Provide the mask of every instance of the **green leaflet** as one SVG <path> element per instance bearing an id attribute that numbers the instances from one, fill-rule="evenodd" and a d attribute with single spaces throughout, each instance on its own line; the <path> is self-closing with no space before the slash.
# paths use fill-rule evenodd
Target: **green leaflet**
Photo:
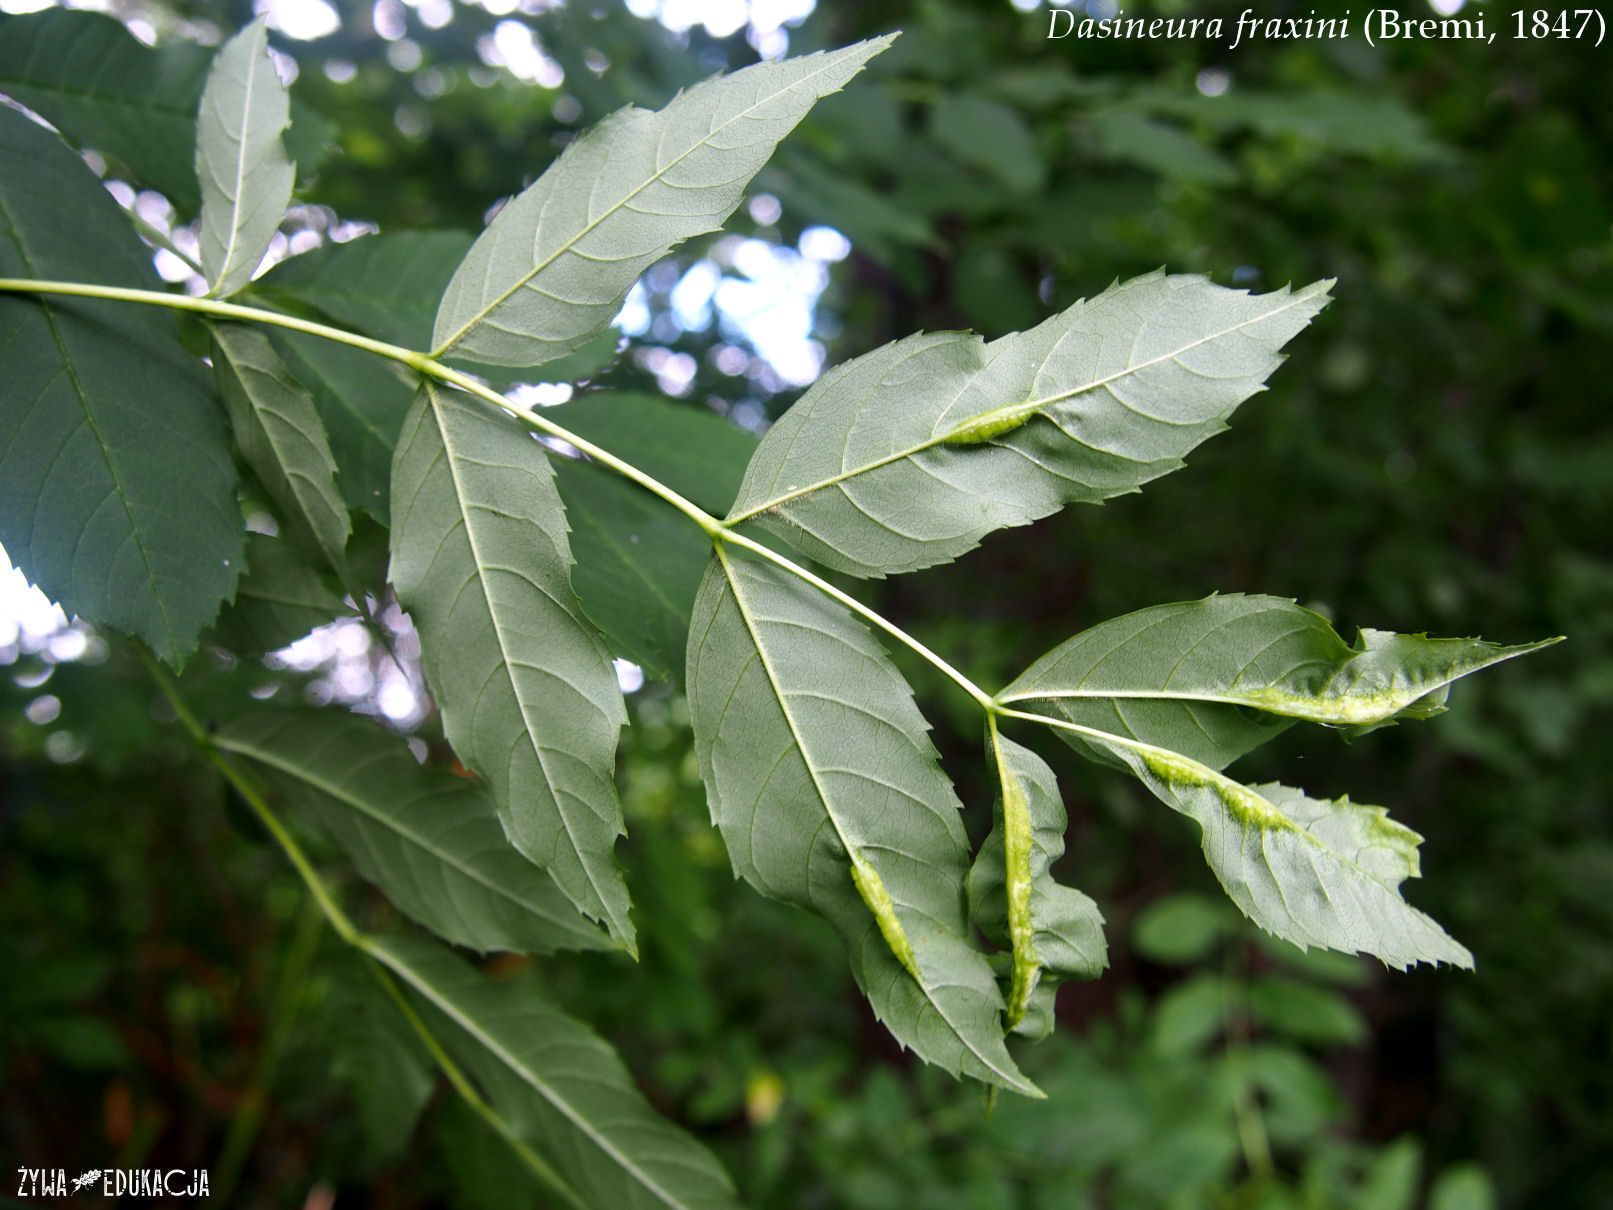
<path id="1" fill-rule="evenodd" d="M 415 937 L 371 939 L 365 948 L 396 975 L 435 1033 L 483 1090 L 495 1109 L 556 1171 L 567 1204 L 604 1210 L 737 1210 L 739 1204 L 727 1175 L 703 1146 L 658 1115 L 637 1089 L 614 1051 L 585 1026 L 550 1006 L 530 977 L 496 984 L 435 944 Z"/>
<path id="2" fill-rule="evenodd" d="M 505 205 L 474 245 L 443 294 L 434 329 L 433 354 L 466 357 L 504 365 L 537 365 L 574 349 L 611 320 L 637 277 L 676 243 L 717 228 L 737 206 L 750 179 L 818 99 L 843 87 L 868 60 L 891 44 L 892 35 L 779 63 L 761 63 L 693 86 L 655 114 L 630 107 L 617 112 L 579 137 L 533 185 Z"/>
<path id="3" fill-rule="evenodd" d="M 225 607 L 211 633 L 213 640 L 244 656 L 259 655 L 283 647 L 340 617 L 353 615 L 351 610 L 300 555 L 292 542 L 259 533 L 248 533 L 245 551 L 246 570 L 238 585 L 234 602 Z"/>
<path id="4" fill-rule="evenodd" d="M 184 217 L 194 215 L 202 204 L 194 165 L 198 106 L 213 55 L 202 47 L 176 40 L 151 49 L 134 38 L 120 21 L 100 13 L 51 9 L 21 16 L 0 15 L 0 90 L 44 116 L 76 145 L 96 148 L 122 164 L 138 182 L 164 193 Z M 287 150 L 305 173 L 323 156 L 330 125 L 292 100 L 293 125 L 286 137 Z"/>
<path id="5" fill-rule="evenodd" d="M 182 347 L 170 315 L 98 301 L 5 294 L 0 303 L 0 539 L 24 571 L 71 614 L 142 637 L 169 663 L 181 663 L 232 591 L 240 571 L 244 529 L 235 499 L 235 476 L 222 422 L 204 374 Z M 59 139 L 12 109 L 0 111 L 0 276 L 94 281 L 151 289 L 159 286 L 146 251 L 98 180 Z"/>
<path id="6" fill-rule="evenodd" d="M 611 850 L 624 825 L 612 776 L 618 733 L 627 718 L 611 659 L 596 631 L 584 619 L 569 582 L 571 559 L 564 511 L 544 449 L 518 424 L 478 403 L 426 384 L 404 424 L 394 460 L 391 580 L 420 631 L 425 673 L 442 712 L 447 738 L 467 765 L 487 780 L 511 843 L 553 875 L 557 884 L 589 918 L 603 920 L 619 943 L 634 948 L 627 889 Z"/>
<path id="7" fill-rule="evenodd" d="M 346 506 L 336 484 L 337 469 L 319 416 L 309 395 L 288 372 L 265 334 L 257 328 L 228 323 L 211 325 L 213 369 L 227 408 L 238 449 L 293 535 L 323 556 L 331 569 L 346 575 L 345 548 L 351 526 Z"/>
<path id="8" fill-rule="evenodd" d="M 1139 778 L 1161 801 L 1200 824 L 1205 858 L 1233 902 L 1263 929 L 1304 949 L 1313 945 L 1345 952 L 1367 952 L 1400 969 L 1422 961 L 1472 967 L 1472 956 L 1431 919 L 1407 904 L 1398 891 L 1402 880 L 1419 875 L 1417 834 L 1388 818 L 1386 809 L 1339 800 L 1312 800 L 1297 790 L 1277 784 L 1246 786 L 1196 760 L 1158 746 L 1051 718 L 1040 720 L 1079 741 L 1081 750 L 1101 753 Z"/>
<path id="9" fill-rule="evenodd" d="M 1107 621 L 1071 639 L 1037 660 L 998 696 L 1003 703 L 1033 702 L 1075 723 L 1171 749 L 1219 770 L 1300 719 L 1348 727 L 1374 726 L 1399 717 L 1426 717 L 1442 708 L 1448 684 L 1464 675 L 1556 642 L 1504 647 L 1474 639 L 1438 639 L 1363 629 L 1357 646 L 1348 645 L 1324 618 L 1283 598 L 1219 594 L 1200 601 L 1156 606 Z M 1066 732 L 1064 737 L 1080 748 L 1080 736 Z"/>
<path id="10" fill-rule="evenodd" d="M 986 959 L 970 946 L 962 896 L 968 858 L 957 798 L 938 764 L 909 689 L 870 634 L 820 595 L 806 592 L 774 565 L 732 557 L 719 546 L 695 602 L 688 652 L 687 684 L 696 745 L 714 820 L 725 838 L 736 873 L 768 896 L 811 908 L 834 924 L 846 943 L 857 980 L 879 1017 L 902 1043 L 945 1070 L 1039 1096 L 1011 1061 L 1001 1035 L 1002 1000 Z"/>
<path id="11" fill-rule="evenodd" d="M 1420 875 L 1416 849 L 1422 837 L 1389 819 L 1383 808 L 1353 803 L 1347 798 L 1314 801 L 1298 790 L 1273 783 L 1248 788 L 1202 765 L 1159 750 L 1135 745 L 1106 744 L 1162 801 L 1201 824 L 1205 857 L 1229 896 L 1260 927 L 1303 948 L 1314 945 L 1346 952 L 1366 952 L 1401 970 L 1422 961 L 1472 967 L 1472 956 L 1433 920 L 1405 903 L 1398 890 L 1403 879 Z"/>
<path id="12" fill-rule="evenodd" d="M 290 122 L 289 98 L 268 55 L 266 19 L 260 18 L 226 42 L 215 58 L 203 92 L 197 121 L 196 170 L 201 192 L 200 256 L 212 297 L 227 297 L 249 282 L 287 210 L 295 181 L 294 165 L 287 159 L 281 136 Z"/>
<path id="13" fill-rule="evenodd" d="M 390 363 L 381 362 L 362 350 L 314 336 L 278 331 L 271 339 L 297 380 L 308 390 L 324 424 L 332 451 L 341 470 L 337 484 L 350 509 L 366 512 L 382 524 L 388 523 L 391 467 L 399 429 L 411 405 L 415 387 Z"/>
<path id="14" fill-rule="evenodd" d="M 1281 361 L 1277 351 L 1326 304 L 1329 282 L 1258 296 L 1215 286 L 1203 278 L 1155 273 L 1112 288 L 1025 331 L 988 343 L 966 333 L 921 334 L 893 343 L 827 373 L 768 431 L 752 462 L 728 522 L 755 520 L 830 567 L 861 576 L 880 576 L 931 566 L 963 554 L 996 528 L 1030 523 L 1072 501 L 1099 502 L 1178 468 L 1189 451 L 1224 427 L 1234 408 L 1256 391 Z"/>
<path id="15" fill-rule="evenodd" d="M 192 44 L 178 43 L 155 50 L 142 44 L 117 20 L 104 14 L 53 9 L 23 16 L 0 17 L 0 90 L 40 113 L 78 145 L 94 147 L 122 162 L 144 183 L 166 194 L 183 212 L 194 213 L 200 202 L 193 161 L 196 111 L 211 55 Z"/>
<path id="16" fill-rule="evenodd" d="M 1011 946 L 1013 958 L 1007 1006 L 1007 1025 L 1024 1033 L 1027 1014 L 1039 986 L 1051 990 L 1062 978 L 1095 979 L 1108 963 L 1102 916 L 1092 899 L 1077 889 L 1057 884 L 1051 868 L 1064 851 L 1066 815 L 1053 771 L 1033 752 L 1000 735 L 993 719 L 988 732 L 988 750 L 999 784 L 993 828 L 978 852 L 968 883 L 971 918 L 991 940 Z M 1051 1015 L 1037 1025 L 1052 1028 Z"/>
<path id="17" fill-rule="evenodd" d="M 282 798 L 302 808 L 347 852 L 362 875 L 378 886 L 399 909 L 446 940 L 478 950 L 548 953 L 558 949 L 608 949 L 604 933 L 585 922 L 549 876 L 510 849 L 486 791 L 465 779 L 421 768 L 399 738 L 372 722 L 340 710 L 298 711 L 263 710 L 232 721 L 214 740 L 220 748 L 251 760 Z"/>

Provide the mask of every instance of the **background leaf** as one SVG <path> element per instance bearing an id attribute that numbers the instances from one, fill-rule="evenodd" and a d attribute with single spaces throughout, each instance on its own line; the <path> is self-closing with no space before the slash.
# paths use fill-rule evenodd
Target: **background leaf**
<path id="1" fill-rule="evenodd" d="M 288 540 L 253 532 L 247 534 L 245 553 L 246 570 L 240 580 L 233 603 L 226 605 L 210 635 L 240 655 L 259 655 L 285 646 L 352 611 Z"/>
<path id="2" fill-rule="evenodd" d="M 363 876 L 378 886 L 399 909 L 446 940 L 475 949 L 535 953 L 608 947 L 603 933 L 585 922 L 548 876 L 509 848 L 489 797 L 473 782 L 421 768 L 400 738 L 386 732 L 378 723 L 335 710 L 319 711 L 259 711 L 232 721 L 214 739 L 223 750 L 248 758 L 285 800 L 303 810 L 350 856 Z"/>
<path id="3" fill-rule="evenodd" d="M 904 1045 L 946 1070 L 1033 1095 L 1038 1091 L 1017 1069 L 1001 1041 L 1002 1000 L 984 957 L 970 946 L 963 902 L 967 849 L 956 796 L 942 772 L 908 687 L 864 627 L 769 564 L 729 556 L 720 548 L 711 561 L 693 611 L 687 680 L 694 734 L 713 818 L 726 840 L 735 873 L 769 896 L 810 908 L 833 923 L 850 952 L 853 971 L 878 1016 Z"/>
<path id="4" fill-rule="evenodd" d="M 7 368 L 0 398 L 0 529 L 7 551 L 50 596 L 87 621 L 138 635 L 171 664 L 184 660 L 240 574 L 244 527 L 234 498 L 235 476 L 221 420 L 201 369 L 180 345 L 171 315 L 99 301 L 0 295 L 0 357 Z M 0 155 L 9 167 L 0 177 L 0 276 L 91 281 L 143 288 L 158 287 L 148 254 L 98 180 L 56 137 L 12 109 L 0 109 Z"/>
<path id="5" fill-rule="evenodd" d="M 1083 300 L 1033 329 L 986 344 L 968 333 L 921 334 L 884 347 L 828 372 L 770 429 L 755 455 L 729 520 L 754 520 L 832 568 L 864 576 L 910 571 L 956 558 L 996 528 L 1026 524 L 1072 501 L 1099 502 L 1176 469 L 1190 449 L 1226 427 L 1226 418 L 1279 364 L 1278 350 L 1325 305 L 1328 283 L 1258 296 L 1215 286 L 1203 278 L 1156 273 L 1113 287 L 1089 302 Z"/>
<path id="6" fill-rule="evenodd" d="M 369 941 L 368 950 L 397 975 L 453 1056 L 469 1070 L 501 1115 L 556 1168 L 578 1204 L 603 1210 L 634 1210 L 641 1207 L 723 1210 L 738 1206 L 731 1183 L 716 1161 L 697 1143 L 657 1114 L 636 1088 L 614 1052 L 586 1027 L 550 1006 L 529 978 L 497 985 L 439 947 L 422 939 L 396 937 Z"/>
<path id="7" fill-rule="evenodd" d="M 817 99 L 839 89 L 892 39 L 889 35 L 842 49 L 776 63 L 762 63 L 694 86 L 657 114 L 633 108 L 621 110 L 577 139 L 534 185 L 504 206 L 474 245 L 443 294 L 433 333 L 433 352 L 509 365 L 536 365 L 572 350 L 610 321 L 638 276 L 679 241 L 716 229 L 739 204 L 746 184 Z"/>
<path id="8" fill-rule="evenodd" d="M 414 350 L 428 348 L 436 301 L 474 241 L 470 234 L 446 229 L 374 234 L 342 243 L 330 242 L 276 264 L 254 283 L 253 290 L 275 299 L 290 298 L 318 309 L 329 319 L 380 340 Z"/>
<path id="9" fill-rule="evenodd" d="M 197 127 L 196 168 L 201 194 L 200 256 L 212 296 L 227 297 L 249 282 L 283 219 L 293 191 L 295 172 L 280 137 L 290 122 L 289 98 L 268 55 L 266 19 L 261 18 L 228 40 L 217 53 L 202 95 Z"/>
<path id="10" fill-rule="evenodd" d="M 684 516 L 643 489 L 600 467 L 572 460 L 556 460 L 553 470 L 572 530 L 571 545 L 577 561 L 571 578 L 584 613 L 603 633 L 613 654 L 639 665 L 648 676 L 666 679 L 681 671 L 692 606 L 709 553 L 710 541 Z"/>
<path id="11" fill-rule="evenodd" d="M 506 833 L 518 849 L 551 872 L 559 887 L 591 918 L 605 920 L 614 938 L 632 948 L 627 888 L 611 851 L 624 826 L 612 776 L 618 733 L 627 720 L 611 658 L 595 630 L 584 620 L 569 581 L 571 560 L 564 512 L 544 450 L 523 427 L 487 407 L 427 384 L 405 422 L 394 465 L 391 579 L 420 631 L 423 667 L 443 715 L 446 736 L 464 761 L 490 784 Z"/>
<path id="12" fill-rule="evenodd" d="M 710 541 L 685 515 L 611 471 L 575 460 L 558 459 L 553 464 L 572 528 L 573 582 L 586 614 L 603 630 L 614 653 L 640 665 L 648 675 L 664 678 L 682 674 L 691 607 L 710 551 Z M 756 439 L 707 410 L 633 393 L 598 392 L 544 411 L 545 416 L 641 468 L 706 510 L 720 514 L 733 499 Z"/>

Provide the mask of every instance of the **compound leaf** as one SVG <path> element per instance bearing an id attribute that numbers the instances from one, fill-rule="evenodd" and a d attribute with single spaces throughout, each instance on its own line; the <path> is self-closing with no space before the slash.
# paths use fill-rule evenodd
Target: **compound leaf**
<path id="1" fill-rule="evenodd" d="M 321 553 L 333 571 L 345 572 L 345 546 L 351 529 L 346 504 L 336 486 L 337 468 L 320 418 L 308 393 L 293 379 L 261 330 L 243 324 L 210 324 L 213 366 L 241 455 L 278 510 L 282 521 L 307 545 Z"/>
<path id="2" fill-rule="evenodd" d="M 1011 946 L 1013 960 L 1006 1018 L 1010 1028 L 1023 1029 L 1038 987 L 1052 989 L 1062 978 L 1095 979 L 1108 963 L 1102 916 L 1090 896 L 1055 881 L 1051 867 L 1063 853 L 1067 818 L 1053 771 L 1035 753 L 1002 736 L 992 720 L 987 745 L 999 786 L 993 828 L 978 852 L 968 883 L 971 917 L 991 940 Z M 1051 1015 L 1036 1023 L 1038 1030 L 1051 1027 Z"/>
<path id="3" fill-rule="evenodd" d="M 769 431 L 755 454 L 729 521 L 755 520 L 830 567 L 865 577 L 908 571 L 951 560 L 997 528 L 1026 524 L 1071 502 L 1100 502 L 1178 468 L 1189 451 L 1222 429 L 1233 410 L 1258 389 L 1281 361 L 1277 351 L 1325 305 L 1330 282 L 1258 296 L 1216 286 L 1202 277 L 1156 273 L 1114 287 L 1025 331 L 988 343 L 968 333 L 919 334 L 886 346 L 824 375 Z"/>
<path id="4" fill-rule="evenodd" d="M 629 107 L 612 115 L 578 138 L 532 186 L 505 205 L 473 246 L 443 294 L 434 327 L 434 354 L 471 358 L 502 365 L 537 365 L 574 349 L 612 320 L 637 277 L 676 244 L 717 228 L 740 203 L 745 186 L 818 99 L 838 90 L 892 40 L 892 35 L 779 63 L 762 63 L 695 85 L 656 113 Z"/>
<path id="5" fill-rule="evenodd" d="M 483 1090 L 488 1100 L 519 1139 L 533 1147 L 552 1169 L 550 1177 L 568 1205 L 611 1210 L 739 1210 L 732 1184 L 715 1159 L 696 1141 L 658 1115 L 634 1085 L 616 1053 L 587 1027 L 551 1006 L 530 977 L 496 984 L 435 944 L 420 938 L 391 937 L 368 940 L 365 948 L 397 976 L 434 1033 Z"/>
<path id="6" fill-rule="evenodd" d="M 1031 702 L 1074 723 L 1168 748 L 1218 770 L 1301 719 L 1350 728 L 1375 727 L 1399 717 L 1424 718 L 1441 711 L 1451 681 L 1553 642 L 1505 647 L 1475 639 L 1440 639 L 1363 629 L 1355 647 L 1345 642 L 1323 617 L 1284 598 L 1233 594 L 1153 607 L 1109 620 L 1065 642 L 1036 661 L 998 696 L 1004 703 Z M 1080 735 L 1065 731 L 1065 737 L 1080 748 Z"/>
<path id="7" fill-rule="evenodd" d="M 735 872 L 766 895 L 812 909 L 833 923 L 847 945 L 856 978 L 878 1016 L 904 1045 L 948 1071 L 1039 1096 L 1009 1058 L 1001 1033 L 1002 998 L 985 957 L 970 946 L 963 900 L 968 854 L 957 798 L 942 772 L 909 689 L 868 631 L 820 595 L 803 591 L 783 572 L 759 561 L 733 558 L 719 546 L 696 598 L 688 650 L 687 685 L 697 750 L 715 822 L 726 840 Z"/>
<path id="8" fill-rule="evenodd" d="M 612 774 L 618 735 L 627 718 L 611 658 L 597 632 L 584 619 L 570 584 L 571 557 L 564 512 L 545 451 L 524 428 L 492 410 L 426 384 L 404 424 L 394 459 L 391 579 L 420 631 L 425 674 L 441 709 L 447 738 L 467 765 L 490 784 L 506 834 L 519 850 L 552 873 L 558 885 L 590 919 L 601 919 L 624 946 L 634 945 L 626 884 L 611 850 L 624 825 Z"/>
<path id="9" fill-rule="evenodd" d="M 240 572 L 244 529 L 235 498 L 235 475 L 221 417 L 202 370 L 181 346 L 172 317 L 159 311 L 88 299 L 7 295 L 0 303 L 0 539 L 25 572 L 70 614 L 140 636 L 171 664 L 182 661 L 233 589 Z M 0 107 L 0 276 L 85 281 L 149 289 L 160 288 L 146 251 L 101 183 L 59 139 L 13 109 Z"/>
<path id="10" fill-rule="evenodd" d="M 196 170 L 201 192 L 200 256 L 211 296 L 226 297 L 249 282 L 283 219 L 295 182 L 294 166 L 286 155 L 281 133 L 290 125 L 290 99 L 268 55 L 266 19 L 260 18 L 227 41 L 218 53 L 209 72 L 197 120 Z"/>
<path id="11" fill-rule="evenodd" d="M 218 746 L 251 761 L 283 799 L 303 808 L 400 910 L 448 941 L 478 950 L 547 953 L 557 949 L 602 949 L 609 944 L 604 934 L 582 918 L 546 872 L 536 868 L 509 847 L 485 790 L 468 780 L 421 768 L 400 738 L 385 731 L 377 724 L 341 710 L 261 711 L 234 720 L 214 738 Z"/>

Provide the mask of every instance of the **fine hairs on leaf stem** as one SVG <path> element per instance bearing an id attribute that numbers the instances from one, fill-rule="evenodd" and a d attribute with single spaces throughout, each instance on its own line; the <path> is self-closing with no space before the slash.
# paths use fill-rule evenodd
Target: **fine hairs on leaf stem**
<path id="1" fill-rule="evenodd" d="M 358 929 L 337 902 L 331 890 L 254 781 L 217 749 L 182 697 L 171 675 L 138 639 L 130 643 L 191 739 L 247 804 L 299 874 L 311 897 L 341 940 L 358 951 L 373 974 L 419 1038 L 451 1086 L 467 1105 L 516 1152 L 525 1166 L 570 1205 L 586 1210 L 586 1203 L 555 1170 L 524 1141 L 512 1126 L 485 1100 L 414 1009 L 384 962 L 384 954 Z"/>
<path id="2" fill-rule="evenodd" d="M 70 282 L 0 279 L 0 291 L 87 297 L 167 307 L 241 321 L 272 325 L 342 343 L 407 366 L 423 376 L 458 387 L 504 410 L 545 435 L 567 442 L 586 456 L 662 499 L 700 527 L 714 542 L 729 543 L 769 561 L 843 605 L 918 654 L 968 694 L 988 715 L 1001 712 L 993 696 L 924 644 L 874 610 L 792 560 L 732 528 L 641 469 L 541 415 L 514 402 L 473 377 L 437 361 L 428 354 L 359 335 L 340 328 L 255 307 L 171 293 Z"/>

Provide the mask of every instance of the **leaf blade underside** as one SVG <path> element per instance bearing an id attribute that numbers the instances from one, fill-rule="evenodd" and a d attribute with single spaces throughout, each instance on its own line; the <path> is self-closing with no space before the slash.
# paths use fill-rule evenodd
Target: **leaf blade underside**
<path id="1" fill-rule="evenodd" d="M 295 184 L 295 170 L 285 151 L 281 133 L 290 126 L 290 99 L 268 54 L 266 17 L 258 19 L 224 43 L 209 72 L 197 120 L 196 169 L 201 195 L 200 257 L 211 297 L 228 297 L 250 281 L 283 218 Z"/>
<path id="2" fill-rule="evenodd" d="M 1004 703 L 1033 702 L 1067 720 L 1172 749 L 1219 770 L 1300 720 L 1349 728 L 1374 727 L 1399 717 L 1423 718 L 1441 709 L 1446 689 L 1456 679 L 1547 644 L 1502 647 L 1476 639 L 1440 639 L 1365 630 L 1355 646 L 1346 643 L 1325 618 L 1284 598 L 1227 593 L 1195 601 L 1155 606 L 1111 619 L 1079 634 L 1040 657 L 997 696 Z"/>
<path id="3" fill-rule="evenodd" d="M 304 544 L 323 556 L 331 570 L 345 574 L 345 549 L 351 526 L 345 501 L 337 487 L 337 469 L 321 419 L 308 393 L 287 371 L 266 335 L 256 328 L 227 323 L 210 325 L 214 370 L 241 455 L 280 512 L 281 519 Z"/>
<path id="4" fill-rule="evenodd" d="M 489 783 L 508 837 L 520 851 L 551 872 L 557 884 L 588 917 L 605 921 L 613 937 L 631 950 L 634 945 L 626 884 L 612 849 L 625 828 L 612 774 L 618 735 L 627 718 L 612 661 L 596 630 L 584 618 L 571 586 L 567 524 L 547 454 L 525 429 L 475 402 L 425 384 L 403 426 L 394 459 L 391 581 L 419 628 L 425 674 L 441 710 L 448 739 L 465 763 Z"/>
<path id="5" fill-rule="evenodd" d="M 968 855 L 955 794 L 940 768 L 910 691 L 869 632 L 817 594 L 805 594 L 771 564 L 732 557 L 720 548 L 710 562 L 694 608 L 686 676 L 696 744 L 715 822 L 724 835 L 736 873 L 768 896 L 808 907 L 832 922 L 847 945 L 854 973 L 876 1014 L 905 1046 L 946 1070 L 1036 1096 L 1039 1092 L 1017 1069 L 1002 1042 L 1000 994 L 985 958 L 970 945 L 962 895 Z"/>
<path id="6" fill-rule="evenodd" d="M 768 432 L 756 453 L 728 522 L 753 520 L 832 568 L 860 576 L 880 576 L 919 569 L 956 558 L 997 528 L 1029 523 L 1071 502 L 1098 503 L 1178 468 L 1189 451 L 1225 427 L 1227 418 L 1281 363 L 1277 351 L 1326 304 L 1329 282 L 1259 296 L 1215 286 L 1200 277 L 1154 273 L 1111 288 L 1029 329 L 988 343 L 969 333 L 919 334 L 886 346 L 825 374 Z"/>
<path id="7" fill-rule="evenodd" d="M 369 938 L 365 949 L 397 976 L 452 1055 L 481 1086 L 496 1111 L 555 1168 L 574 1204 L 605 1210 L 739 1210 L 729 1176 L 703 1146 L 659 1115 L 641 1094 L 615 1052 L 589 1028 L 550 1005 L 529 976 L 496 983 L 439 946 L 419 937 Z"/>
<path id="8" fill-rule="evenodd" d="M 618 111 L 574 141 L 535 183 L 504 206 L 470 250 L 443 294 L 433 331 L 433 355 L 470 358 L 501 365 L 537 365 L 574 349 L 609 322 L 641 273 L 677 243 L 717 228 L 740 203 L 745 186 L 818 98 L 838 90 L 894 38 L 890 36 L 778 63 L 762 63 L 694 85 L 657 113 L 630 108 Z"/>
<path id="9" fill-rule="evenodd" d="M 549 953 L 559 949 L 601 949 L 610 946 L 601 930 L 585 922 L 547 874 L 510 849 L 486 791 L 467 780 L 420 767 L 399 737 L 386 733 L 378 724 L 340 710 L 308 711 L 264 710 L 233 720 L 214 739 L 218 747 L 247 759 L 263 773 L 282 798 L 302 807 L 352 858 L 361 875 L 380 888 L 399 909 L 447 941 L 485 952 Z"/>
<path id="10" fill-rule="evenodd" d="M 130 308 L 95 300 L 4 295 L 0 306 L 0 539 L 29 577 L 70 614 L 140 636 L 169 663 L 181 663 L 234 587 L 241 569 L 244 528 L 235 498 L 235 473 L 221 415 L 202 370 L 180 344 L 173 317 L 150 308 Z M 100 182 L 58 138 L 15 111 L 0 106 L 0 156 L 9 167 L 0 177 L 0 276 L 93 281 L 147 289 L 160 287 L 146 250 Z"/>

